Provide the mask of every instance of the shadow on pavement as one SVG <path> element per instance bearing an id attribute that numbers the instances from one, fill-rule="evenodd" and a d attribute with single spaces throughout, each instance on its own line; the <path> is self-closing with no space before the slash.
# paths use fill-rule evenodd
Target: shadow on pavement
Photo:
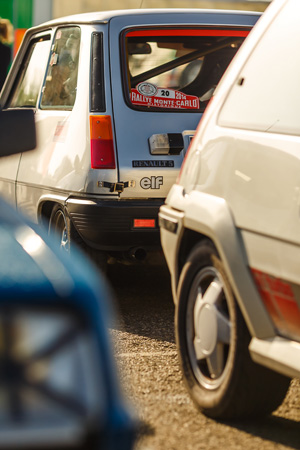
<path id="1" fill-rule="evenodd" d="M 257 420 L 239 421 L 241 422 L 234 421 L 226 422 L 226 425 L 232 427 L 256 437 L 276 443 L 276 448 L 282 445 L 286 448 L 298 450 L 300 449 L 300 423 L 298 421 L 272 415 L 265 418 L 261 418 Z"/>
<path id="2" fill-rule="evenodd" d="M 120 319 L 120 326 L 123 331 L 151 338 L 162 341 L 174 342 L 174 306 L 172 298 L 169 272 L 165 265 L 160 265 L 150 266 L 144 265 L 128 266 L 120 264 L 109 265 L 107 276 L 116 295 L 116 303 L 119 310 Z"/>

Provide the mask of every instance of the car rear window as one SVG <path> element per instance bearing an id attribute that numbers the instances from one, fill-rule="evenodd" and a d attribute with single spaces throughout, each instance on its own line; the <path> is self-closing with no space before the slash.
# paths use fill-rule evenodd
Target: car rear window
<path id="1" fill-rule="evenodd" d="M 125 60 L 125 77 L 126 83 L 125 90 L 127 101 L 132 108 L 146 110 L 164 110 L 198 112 L 204 110 L 216 86 L 233 57 L 250 30 L 242 29 L 215 28 L 195 29 L 169 29 L 130 29 L 123 35 Z"/>

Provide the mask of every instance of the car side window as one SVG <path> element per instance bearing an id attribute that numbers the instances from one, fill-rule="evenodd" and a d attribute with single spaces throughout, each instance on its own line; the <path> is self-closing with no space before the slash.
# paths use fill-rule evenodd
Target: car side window
<path id="1" fill-rule="evenodd" d="M 260 40 L 241 71 L 222 108 L 217 123 L 222 126 L 274 133 L 300 135 L 300 86 L 299 82 L 300 76 L 299 42 L 300 34 L 298 17 L 293 10 L 298 5 L 298 1 L 292 0 L 286 4 L 284 8 L 271 24 Z"/>
<path id="2" fill-rule="evenodd" d="M 51 54 L 44 86 L 40 105 L 41 109 L 71 109 L 74 105 L 76 96 L 80 39 L 80 27 L 68 27 L 58 29 L 56 33 L 54 42 L 51 49 Z"/>
<path id="3" fill-rule="evenodd" d="M 13 93 L 7 106 L 11 108 L 18 107 L 36 107 L 39 94 L 43 81 L 45 75 L 45 71 L 50 49 L 50 35 L 42 38 L 32 40 L 22 65 L 21 71 L 14 88 Z"/>

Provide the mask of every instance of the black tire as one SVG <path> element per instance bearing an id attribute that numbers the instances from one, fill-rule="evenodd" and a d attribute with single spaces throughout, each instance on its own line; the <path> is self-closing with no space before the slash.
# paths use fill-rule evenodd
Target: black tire
<path id="1" fill-rule="evenodd" d="M 272 412 L 282 403 L 290 383 L 290 379 L 263 367 L 253 362 L 250 356 L 248 348 L 250 340 L 250 335 L 232 292 L 221 261 L 213 244 L 208 240 L 204 240 L 195 246 L 188 257 L 180 277 L 178 291 L 179 295 L 175 313 L 175 333 L 181 368 L 186 385 L 193 400 L 199 409 L 209 417 L 225 420 L 265 415 Z"/>
<path id="2" fill-rule="evenodd" d="M 53 209 L 50 217 L 48 234 L 52 236 L 53 239 L 57 244 L 61 250 L 70 253 L 70 225 L 66 215 L 62 206 L 56 205 Z"/>
<path id="3" fill-rule="evenodd" d="M 98 268 L 105 272 L 107 267 L 107 257 L 105 253 L 100 251 L 95 250 L 86 245 L 72 223 L 69 217 L 65 211 L 63 205 L 55 205 L 52 211 L 49 222 L 49 229 L 48 234 L 53 236 L 53 238 L 62 251 L 72 254 L 72 250 L 75 246 L 80 248 L 93 262 Z"/>

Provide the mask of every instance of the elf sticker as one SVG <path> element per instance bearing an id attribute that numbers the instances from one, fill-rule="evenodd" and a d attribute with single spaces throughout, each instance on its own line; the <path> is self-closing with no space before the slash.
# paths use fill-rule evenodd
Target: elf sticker
<path id="1" fill-rule="evenodd" d="M 172 89 L 167 89 L 157 88 L 154 84 L 150 83 L 143 82 L 138 84 L 136 88 L 131 90 L 131 102 L 135 105 L 151 107 L 179 109 L 199 109 L 200 105 L 199 99 L 197 96 L 193 96 L 184 94 L 179 91 Z"/>
<path id="2" fill-rule="evenodd" d="M 158 177 L 152 176 L 150 177 L 145 177 L 140 180 L 140 186 L 144 189 L 160 189 L 161 185 L 163 185 L 163 177 L 161 176 L 156 176 Z"/>

